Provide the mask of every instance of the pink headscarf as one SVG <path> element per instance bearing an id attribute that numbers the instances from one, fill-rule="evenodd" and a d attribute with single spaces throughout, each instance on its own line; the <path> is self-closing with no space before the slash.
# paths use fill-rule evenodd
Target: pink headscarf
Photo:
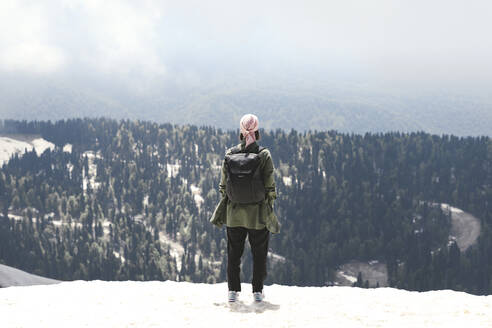
<path id="1" fill-rule="evenodd" d="M 240 131 L 245 139 L 246 141 L 246 147 L 252 143 L 256 141 L 255 132 L 256 131 L 258 130 L 259 126 L 259 122 L 257 116 L 256 116 L 252 114 L 246 114 L 241 118 L 240 123 Z"/>

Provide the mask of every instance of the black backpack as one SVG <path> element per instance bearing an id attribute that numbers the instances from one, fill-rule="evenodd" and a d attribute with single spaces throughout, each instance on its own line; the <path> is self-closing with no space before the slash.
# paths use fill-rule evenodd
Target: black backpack
<path id="1" fill-rule="evenodd" d="M 259 147 L 258 153 L 253 153 L 241 152 L 240 147 L 234 147 L 229 153 L 225 155 L 225 164 L 227 175 L 226 192 L 228 197 L 233 203 L 246 204 L 251 204 L 258 203 L 264 200 L 266 194 L 261 170 L 260 169 L 260 152 L 267 148 Z"/>

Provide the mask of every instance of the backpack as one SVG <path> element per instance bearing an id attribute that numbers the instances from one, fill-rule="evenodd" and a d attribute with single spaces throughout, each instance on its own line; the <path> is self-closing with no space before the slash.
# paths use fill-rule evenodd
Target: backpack
<path id="1" fill-rule="evenodd" d="M 258 203 L 264 200 L 266 195 L 263 179 L 260 168 L 260 152 L 267 148 L 259 147 L 258 153 L 249 153 L 241 152 L 241 148 L 237 147 L 232 149 L 229 153 L 225 155 L 225 164 L 227 176 L 226 191 L 228 197 L 233 203 L 246 204 L 251 204 Z"/>

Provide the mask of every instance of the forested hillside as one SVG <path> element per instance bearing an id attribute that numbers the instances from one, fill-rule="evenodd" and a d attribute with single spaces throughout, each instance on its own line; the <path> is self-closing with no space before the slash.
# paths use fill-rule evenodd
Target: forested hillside
<path id="1" fill-rule="evenodd" d="M 2 121 L 1 128 L 6 132 L 37 134 L 56 145 L 53 151 L 48 149 L 39 157 L 34 150 L 13 158 L 0 169 L 0 262 L 38 274 L 58 279 L 152 280 L 161 279 L 213 282 L 225 280 L 226 233 L 207 222 L 219 200 L 218 186 L 221 162 L 226 148 L 238 143 L 238 131 L 225 131 L 211 127 L 179 126 L 141 121 L 118 121 L 107 119 L 75 119 L 53 122 Z M 351 135 L 330 131 L 302 132 L 277 130 L 262 132 L 261 144 L 270 149 L 276 169 L 277 200 L 274 208 L 282 224 L 281 234 L 272 236 L 268 282 L 299 285 L 330 285 L 338 266 L 352 260 L 378 260 L 387 264 L 390 286 L 415 290 L 451 288 L 478 294 L 492 293 L 492 230 L 492 141 L 487 137 L 470 137 L 438 136 L 421 133 L 404 134 L 400 133 Z M 448 203 L 471 213 L 481 220 L 482 231 L 477 243 L 462 254 L 455 243 L 449 243 L 450 217 L 432 203 Z M 251 268 L 248 260 L 243 268 L 246 281 L 250 280 Z"/>
<path id="2" fill-rule="evenodd" d="M 244 112 L 255 112 L 261 119 L 261 126 L 267 129 L 283 128 L 289 130 L 293 127 L 299 131 L 334 129 L 346 133 L 355 133 L 403 131 L 407 132 L 422 131 L 438 134 L 446 133 L 461 136 L 491 136 L 492 114 L 492 100 L 487 92 L 487 97 L 440 91 L 412 91 L 379 85 L 374 81 L 364 83 L 329 81 L 325 74 L 295 78 L 291 75 L 255 76 L 234 76 L 221 77 L 214 70 L 209 78 L 194 86 L 158 81 L 145 85 L 145 92 L 140 93 L 131 88 L 123 88 L 112 78 L 104 82 L 90 80 L 76 81 L 72 75 L 62 80 L 51 77 L 27 77 L 15 73 L 0 79 L 0 117 L 22 120 L 55 120 L 78 117 L 109 117 L 115 119 L 135 119 L 183 125 L 190 124 L 199 126 L 204 123 L 222 129 L 236 126 Z"/>

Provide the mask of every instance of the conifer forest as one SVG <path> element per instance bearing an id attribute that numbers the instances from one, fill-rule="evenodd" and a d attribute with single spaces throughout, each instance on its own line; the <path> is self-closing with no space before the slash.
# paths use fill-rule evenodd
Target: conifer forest
<path id="1" fill-rule="evenodd" d="M 147 121 L 116 120 L 100 118 L 52 121 L 0 121 L 0 130 L 9 133 L 38 135 L 56 145 L 39 156 L 34 150 L 21 155 L 15 155 L 0 168 L 0 263 L 48 277 L 63 280 L 173 280 L 212 283 L 225 281 L 227 248 L 225 229 L 213 226 L 209 220 L 221 197 L 218 191 L 220 170 L 226 149 L 239 144 L 238 131 L 202 126 L 160 124 Z M 488 137 L 457 137 L 450 135 L 433 135 L 422 132 L 349 134 L 330 131 L 260 130 L 261 138 L 258 143 L 270 150 L 274 162 L 277 197 L 274 209 L 281 224 L 281 233 L 271 235 L 267 283 L 320 287 L 333 284 L 338 266 L 353 260 L 368 261 L 377 260 L 387 265 L 389 286 L 411 290 L 451 289 L 476 294 L 492 294 L 492 140 Z M 481 231 L 476 243 L 463 252 L 449 238 L 451 226 L 450 215 L 434 204 L 446 203 L 470 213 L 480 220 Z M 251 254 L 246 248 L 243 261 L 243 282 L 251 281 Z"/>

